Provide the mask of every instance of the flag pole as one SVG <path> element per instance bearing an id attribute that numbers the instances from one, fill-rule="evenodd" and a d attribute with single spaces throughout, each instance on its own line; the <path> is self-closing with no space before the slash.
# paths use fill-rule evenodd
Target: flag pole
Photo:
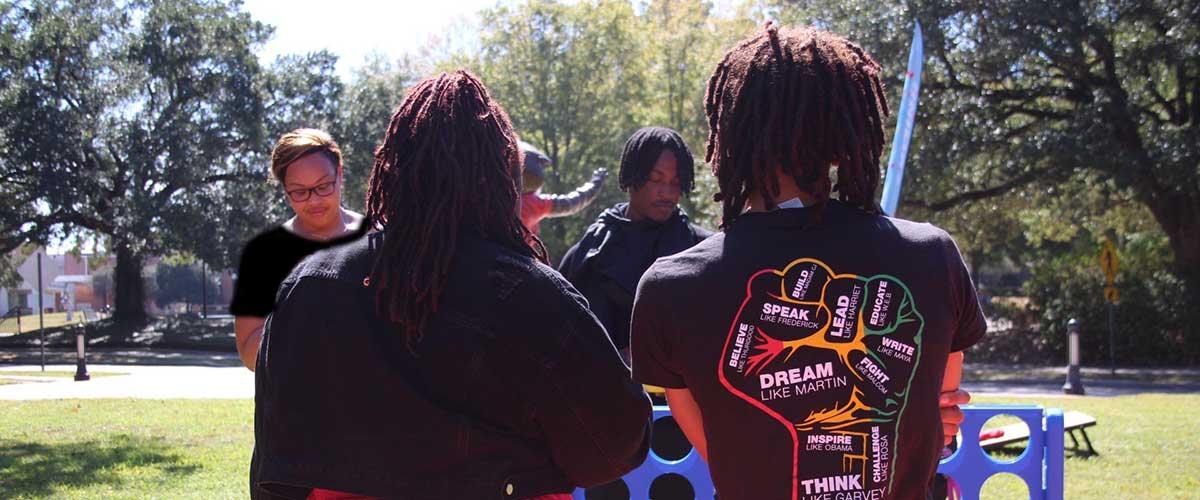
<path id="1" fill-rule="evenodd" d="M 897 118 L 897 122 L 880 204 L 885 214 L 895 216 L 901 190 L 906 158 L 912 132 L 919 93 L 924 56 L 923 51 L 923 39 L 919 22 L 914 27 L 913 41 L 910 52 L 901 102 Z"/>

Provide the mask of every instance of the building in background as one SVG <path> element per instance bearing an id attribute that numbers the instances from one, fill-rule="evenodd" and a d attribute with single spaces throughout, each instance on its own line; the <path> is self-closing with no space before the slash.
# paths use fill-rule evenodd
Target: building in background
<path id="1" fill-rule="evenodd" d="M 112 277 L 115 266 L 115 257 L 97 259 L 90 252 L 77 255 L 48 253 L 44 247 L 25 247 L 14 251 L 20 262 L 16 269 L 21 280 L 15 287 L 7 288 L 0 287 L 0 318 L 15 312 L 15 308 L 21 308 L 21 314 L 32 314 L 37 312 L 37 256 L 42 254 L 42 282 L 43 286 L 42 305 L 46 312 L 103 311 L 112 306 L 115 299 Z M 234 277 L 230 270 L 218 271 L 207 270 L 218 286 L 208 289 L 208 312 L 219 314 L 225 312 L 232 298 Z M 151 315 L 163 313 L 155 301 L 153 283 L 147 283 L 145 309 Z M 142 274 L 151 282 L 163 258 L 153 256 L 146 259 Z M 201 304 L 192 304 L 191 312 L 200 312 L 203 308 Z"/>
<path id="2" fill-rule="evenodd" d="M 9 314 L 19 308 L 23 314 L 36 313 L 38 306 L 38 296 L 36 292 L 38 284 L 38 256 L 41 255 L 42 275 L 42 306 L 46 312 L 56 312 L 92 310 L 101 310 L 112 301 L 111 293 L 97 293 L 94 277 L 97 271 L 89 262 L 93 256 L 90 252 L 78 255 L 47 253 L 44 247 L 26 247 L 14 251 L 20 255 L 24 255 L 17 267 L 20 282 L 13 288 L 0 288 L 0 314 Z M 102 263 L 100 271 L 111 268 L 116 262 L 111 258 Z"/>

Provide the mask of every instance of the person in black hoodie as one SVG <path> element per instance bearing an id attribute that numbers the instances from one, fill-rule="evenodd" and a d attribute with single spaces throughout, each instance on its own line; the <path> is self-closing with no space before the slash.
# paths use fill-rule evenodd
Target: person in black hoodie
<path id="1" fill-rule="evenodd" d="M 345 494 L 404 499 L 511 499 L 568 500 L 574 488 L 608 482 L 641 465 L 649 449 L 650 403 L 577 291 L 545 262 L 545 249 L 519 220 L 521 157 L 509 118 L 477 78 L 463 70 L 425 79 L 407 92 L 377 150 L 366 202 L 368 216 L 380 229 L 353 243 L 317 253 L 300 264 L 282 284 L 276 308 L 266 323 L 256 365 L 255 456 L 252 478 L 256 497 L 343 498 Z"/>
<path id="2" fill-rule="evenodd" d="M 604 326 L 625 361 L 629 363 L 629 326 L 634 295 L 641 276 L 656 259 L 686 250 L 711 235 L 710 231 L 690 223 L 687 214 L 678 206 L 682 193 L 692 191 L 694 174 L 693 155 L 677 131 L 661 127 L 648 127 L 637 130 L 626 142 L 621 158 L 619 180 L 621 189 L 629 193 L 629 201 L 606 209 L 588 229 L 580 241 L 569 249 L 560 263 L 559 270 L 587 299 L 592 311 Z"/>

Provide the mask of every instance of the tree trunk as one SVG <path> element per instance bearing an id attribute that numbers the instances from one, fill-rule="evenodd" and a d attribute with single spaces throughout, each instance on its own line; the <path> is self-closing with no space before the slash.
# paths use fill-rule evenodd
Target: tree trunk
<path id="1" fill-rule="evenodd" d="M 137 254 L 126 244 L 119 242 L 116 246 L 117 260 L 113 278 L 115 290 L 115 300 L 113 318 L 116 322 L 128 325 L 139 325 L 145 322 L 146 318 L 144 303 L 145 290 L 142 274 L 143 260 L 142 256 Z"/>
<path id="2" fill-rule="evenodd" d="M 1193 185 L 1175 186 L 1154 176 L 1153 161 L 1141 134 L 1136 120 L 1131 114 L 1128 93 L 1117 85 L 1109 87 L 1109 94 L 1113 101 L 1112 105 L 1105 107 L 1105 113 L 1110 123 L 1114 141 L 1137 161 L 1140 174 L 1133 182 L 1134 195 L 1150 209 L 1158 224 L 1168 237 L 1174 254 L 1175 273 L 1183 279 L 1191 296 L 1200 298 L 1200 190 Z M 1115 58 L 1112 47 L 1105 44 L 1106 68 L 1111 81 L 1116 81 Z"/>
<path id="3" fill-rule="evenodd" d="M 1148 204 L 1157 222 L 1167 235 L 1174 254 L 1175 270 L 1178 275 L 1185 280 L 1193 297 L 1200 297 L 1200 193 L 1183 192 L 1164 195 Z"/>

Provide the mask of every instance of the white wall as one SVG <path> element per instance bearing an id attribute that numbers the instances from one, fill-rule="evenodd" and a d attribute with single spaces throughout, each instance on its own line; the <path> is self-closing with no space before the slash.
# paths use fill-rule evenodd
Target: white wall
<path id="1" fill-rule="evenodd" d="M 51 308 L 55 305 L 54 299 L 56 290 L 53 285 L 54 279 L 63 274 L 64 260 L 62 255 L 46 255 L 44 249 L 40 249 L 33 253 L 18 267 L 17 272 L 22 277 L 22 282 L 18 289 L 37 290 L 38 279 L 37 254 L 42 253 L 42 274 L 43 302 L 42 307 Z M 28 297 L 28 306 L 36 312 L 38 305 L 36 293 L 31 293 Z"/>

